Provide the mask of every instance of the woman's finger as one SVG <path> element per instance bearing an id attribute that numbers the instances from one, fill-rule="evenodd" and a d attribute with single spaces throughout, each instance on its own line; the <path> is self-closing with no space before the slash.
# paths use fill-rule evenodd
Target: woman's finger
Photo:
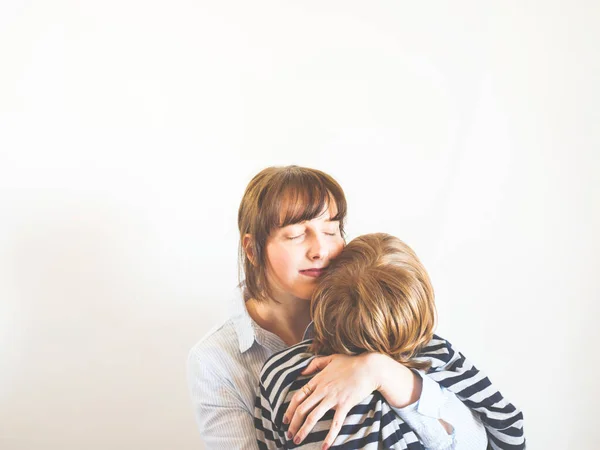
<path id="1" fill-rule="evenodd" d="M 304 421 L 304 422 L 299 430 L 293 438 L 294 443 L 297 445 L 301 443 L 305 438 L 313 429 L 319 420 L 331 409 L 335 406 L 335 399 L 331 398 L 325 397 L 318 405 L 313 408 Z"/>
<path id="2" fill-rule="evenodd" d="M 287 417 L 291 417 L 288 433 L 293 437 L 295 436 L 303 424 L 308 414 L 321 402 L 325 395 L 324 390 L 316 390 L 302 400 L 292 415 Z M 288 414 L 286 411 L 286 417 Z"/>
<path id="3" fill-rule="evenodd" d="M 319 381 L 319 376 L 317 375 L 311 379 L 300 389 L 294 393 L 291 399 L 287 409 L 284 415 L 283 422 L 285 424 L 290 423 L 293 417 L 298 406 L 308 397 L 313 393 L 318 385 Z"/>
<path id="4" fill-rule="evenodd" d="M 325 367 L 332 361 L 333 355 L 328 355 L 330 356 L 326 356 L 318 357 L 314 358 L 309 364 L 301 373 L 301 375 L 309 375 L 313 373 L 321 370 Z"/>
<path id="5" fill-rule="evenodd" d="M 335 414 L 329 431 L 323 443 L 322 450 L 326 450 L 333 445 L 333 443 L 337 437 L 348 413 L 351 408 L 346 404 L 342 404 L 337 406 Z"/>

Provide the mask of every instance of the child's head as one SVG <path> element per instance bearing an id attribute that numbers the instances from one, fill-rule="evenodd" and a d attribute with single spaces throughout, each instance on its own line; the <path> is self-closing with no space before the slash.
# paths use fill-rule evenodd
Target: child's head
<path id="1" fill-rule="evenodd" d="M 426 363 L 411 360 L 421 348 L 431 340 L 435 323 L 434 293 L 427 272 L 411 248 L 395 237 L 384 233 L 362 235 L 351 241 L 331 264 L 313 294 L 311 302 L 311 313 L 315 328 L 315 338 L 311 349 L 316 353 L 324 355 L 338 353 L 351 355 L 366 352 L 377 352 L 387 354 L 409 367 L 426 368 Z"/>
<path id="2" fill-rule="evenodd" d="M 262 301 L 275 298 L 274 291 L 302 298 L 309 299 L 317 283 L 317 277 L 304 275 L 302 270 L 320 268 L 329 264 L 329 259 L 337 256 L 344 244 L 344 223 L 346 215 L 346 201 L 343 190 L 331 176 L 318 170 L 295 166 L 265 168 L 249 182 L 240 204 L 238 215 L 238 224 L 240 236 L 240 271 L 245 277 L 245 297 Z"/>

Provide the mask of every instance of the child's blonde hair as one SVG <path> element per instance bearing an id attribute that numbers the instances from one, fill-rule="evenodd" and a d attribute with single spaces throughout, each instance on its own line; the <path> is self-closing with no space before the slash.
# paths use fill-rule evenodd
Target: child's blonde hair
<path id="1" fill-rule="evenodd" d="M 352 355 L 364 352 L 377 352 L 387 354 L 408 367 L 423 369 L 430 367 L 428 363 L 412 359 L 421 348 L 431 340 L 436 320 L 434 293 L 427 272 L 411 248 L 396 237 L 383 233 L 377 233 L 359 236 L 350 242 L 328 268 L 311 299 L 311 312 L 315 329 L 315 337 L 311 348 L 314 353 L 325 355 L 336 353 Z"/>

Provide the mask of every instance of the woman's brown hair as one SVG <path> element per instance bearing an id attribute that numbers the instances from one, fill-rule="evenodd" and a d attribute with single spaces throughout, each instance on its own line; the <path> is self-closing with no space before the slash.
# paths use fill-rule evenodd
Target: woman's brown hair
<path id="1" fill-rule="evenodd" d="M 335 205 L 338 213 L 330 219 L 339 221 L 340 233 L 344 237 L 344 225 L 347 208 L 345 196 L 341 186 L 329 175 L 319 170 L 291 165 L 283 167 L 268 167 L 257 174 L 247 186 L 238 210 L 238 225 L 240 236 L 239 261 L 239 276 L 241 284 L 243 277 L 244 299 L 253 298 L 261 302 L 272 297 L 266 274 L 267 262 L 265 249 L 268 237 L 274 229 L 316 218 L 329 206 Z M 243 244 L 245 235 L 250 235 L 250 240 L 246 250 Z"/>
<path id="2" fill-rule="evenodd" d="M 419 350 L 431 340 L 436 318 L 433 290 L 427 272 L 411 248 L 396 237 L 383 233 L 362 235 L 351 241 L 330 265 L 311 298 L 311 313 L 315 329 L 315 336 L 311 349 L 314 353 L 325 355 L 336 353 L 353 355 L 365 352 L 377 352 L 387 354 L 408 367 L 423 369 L 429 368 L 429 363 L 413 359 Z"/>

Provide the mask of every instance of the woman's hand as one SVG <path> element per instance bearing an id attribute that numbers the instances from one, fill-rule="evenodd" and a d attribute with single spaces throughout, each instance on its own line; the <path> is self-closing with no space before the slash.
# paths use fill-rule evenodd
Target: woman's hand
<path id="1" fill-rule="evenodd" d="M 378 388 L 378 381 L 373 366 L 368 363 L 369 353 L 357 356 L 335 355 L 314 358 L 301 375 L 308 375 L 320 370 L 321 372 L 311 379 L 305 388 L 300 390 L 293 395 L 283 421 L 290 420 L 288 432 L 295 444 L 300 444 L 323 415 L 331 409 L 336 409 L 332 425 L 323 445 L 323 449 L 329 448 L 337 436 L 350 409 Z"/>
<path id="2" fill-rule="evenodd" d="M 329 409 L 336 409 L 330 430 L 324 441 L 323 449 L 330 448 L 339 432 L 350 409 L 376 390 L 380 390 L 392 406 L 403 407 L 417 400 L 420 393 L 420 378 L 407 368 L 385 355 L 374 353 L 366 353 L 358 356 L 334 355 L 314 358 L 301 375 L 307 375 L 319 371 L 304 388 L 294 394 L 284 417 L 284 423 L 290 423 L 288 433 L 296 445 L 302 442 L 318 421 Z M 386 392 L 391 392 L 390 397 L 386 396 Z M 414 399 L 416 390 L 418 395 Z"/>

